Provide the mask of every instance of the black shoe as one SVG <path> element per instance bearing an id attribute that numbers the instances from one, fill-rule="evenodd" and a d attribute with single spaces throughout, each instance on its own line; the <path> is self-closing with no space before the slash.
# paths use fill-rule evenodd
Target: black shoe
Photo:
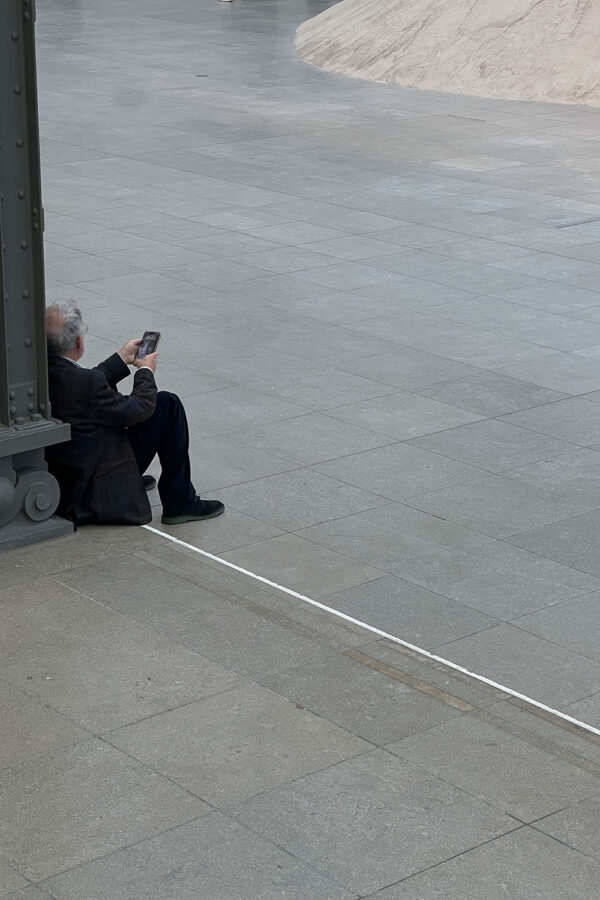
<path id="1" fill-rule="evenodd" d="M 143 475 L 142 478 L 142 484 L 145 491 L 148 492 L 154 489 L 157 484 L 157 480 L 153 476 L 149 475 Z"/>
<path id="2" fill-rule="evenodd" d="M 193 521 L 197 521 L 216 517 L 222 514 L 225 509 L 224 505 L 221 501 L 215 500 L 203 500 L 196 498 L 187 511 L 167 515 L 163 513 L 160 521 L 164 524 L 175 525 Z"/>

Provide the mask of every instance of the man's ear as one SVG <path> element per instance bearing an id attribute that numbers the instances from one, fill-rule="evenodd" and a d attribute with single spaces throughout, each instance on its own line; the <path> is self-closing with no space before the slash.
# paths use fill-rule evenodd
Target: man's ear
<path id="1" fill-rule="evenodd" d="M 76 343 L 75 347 L 78 353 L 81 355 L 83 354 L 85 348 L 84 345 L 84 337 L 83 335 L 79 335 L 76 341 Z"/>

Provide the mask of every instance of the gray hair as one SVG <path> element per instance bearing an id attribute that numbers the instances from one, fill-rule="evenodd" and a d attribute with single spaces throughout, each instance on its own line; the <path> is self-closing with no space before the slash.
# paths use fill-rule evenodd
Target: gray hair
<path id="1" fill-rule="evenodd" d="M 87 327 L 83 321 L 80 310 L 74 299 L 56 301 L 46 307 L 46 332 L 48 351 L 49 356 L 66 356 L 74 349 L 78 338 L 87 332 Z"/>

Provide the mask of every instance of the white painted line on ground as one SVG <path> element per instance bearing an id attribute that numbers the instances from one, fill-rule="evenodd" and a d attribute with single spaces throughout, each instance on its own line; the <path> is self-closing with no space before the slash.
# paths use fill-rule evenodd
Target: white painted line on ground
<path id="1" fill-rule="evenodd" d="M 149 525 L 143 525 L 144 528 L 170 541 L 195 552 L 217 563 L 311 605 L 395 643 L 433 661 L 438 662 L 473 679 L 518 699 L 593 734 L 600 736 L 600 730 L 589 724 L 585 723 L 530 697 L 448 660 L 344 613 L 241 567 L 229 561 L 210 553 Z"/>

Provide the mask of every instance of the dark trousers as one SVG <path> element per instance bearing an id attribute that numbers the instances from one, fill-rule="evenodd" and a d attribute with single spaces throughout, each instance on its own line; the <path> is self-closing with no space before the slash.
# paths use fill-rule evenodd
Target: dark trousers
<path id="1" fill-rule="evenodd" d="M 179 397 L 172 393 L 164 391 L 158 391 L 155 411 L 149 419 L 128 429 L 128 435 L 141 475 L 145 472 L 157 454 L 163 471 L 157 483 L 164 513 L 173 515 L 187 510 L 197 494 L 192 483 L 189 456 L 189 431 L 185 410 Z"/>

